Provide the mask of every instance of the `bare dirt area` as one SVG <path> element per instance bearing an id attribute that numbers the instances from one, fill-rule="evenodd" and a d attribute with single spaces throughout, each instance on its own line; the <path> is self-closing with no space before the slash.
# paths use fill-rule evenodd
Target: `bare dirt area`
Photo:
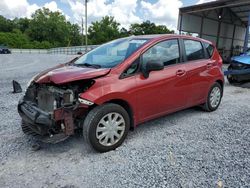
<path id="1" fill-rule="evenodd" d="M 0 183 L 0 187 L 123 187 L 215 187 L 219 186 L 230 187 L 250 187 L 250 89 L 232 86 L 226 83 L 224 95 L 221 105 L 217 111 L 210 113 L 204 112 L 197 108 L 193 108 L 172 114 L 141 125 L 129 134 L 123 145 L 116 150 L 100 154 L 86 149 L 82 136 L 78 135 L 58 144 L 52 145 L 44 143 L 39 151 L 32 151 L 32 145 L 36 143 L 33 138 L 22 133 L 20 125 L 21 119 L 17 112 L 17 105 L 19 98 L 24 94 L 11 94 L 12 89 L 11 80 L 18 80 L 24 89 L 28 81 L 40 71 L 59 63 L 64 63 L 75 56 L 61 55 L 33 54 L 11 54 L 0 56 Z"/>

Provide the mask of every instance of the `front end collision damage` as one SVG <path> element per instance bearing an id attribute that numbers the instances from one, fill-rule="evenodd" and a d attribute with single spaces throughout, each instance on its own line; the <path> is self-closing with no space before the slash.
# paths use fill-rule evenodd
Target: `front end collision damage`
<path id="1" fill-rule="evenodd" d="M 232 83 L 237 83 L 246 81 L 250 81 L 250 64 L 241 62 L 236 60 L 232 60 L 229 66 L 227 71 L 224 72 L 224 75 L 227 76 L 229 83 L 234 84 Z"/>
<path id="2" fill-rule="evenodd" d="M 19 101 L 18 107 L 18 111 L 23 120 L 22 125 L 23 131 L 28 134 L 36 135 L 38 139 L 44 142 L 51 143 L 56 143 L 65 139 L 74 134 L 74 130 L 77 128 L 80 128 L 82 119 L 89 109 L 89 105 L 82 103 L 79 99 L 79 95 L 89 89 L 95 82 L 92 78 L 88 80 L 84 80 L 72 82 L 64 85 L 43 84 L 39 84 L 34 82 L 29 86 L 26 92 L 24 97 Z"/>
<path id="3" fill-rule="evenodd" d="M 227 76 L 229 83 L 234 84 L 234 83 L 238 83 L 248 81 L 250 81 L 250 57 L 249 50 L 239 56 L 235 56 L 231 58 L 231 61 L 227 71 L 224 72 L 224 75 Z"/>

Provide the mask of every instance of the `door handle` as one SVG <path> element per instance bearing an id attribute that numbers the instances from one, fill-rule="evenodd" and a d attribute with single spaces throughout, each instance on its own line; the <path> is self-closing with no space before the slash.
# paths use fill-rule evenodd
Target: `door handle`
<path id="1" fill-rule="evenodd" d="M 176 73 L 177 76 L 184 76 L 186 72 L 185 70 L 178 70 Z"/>

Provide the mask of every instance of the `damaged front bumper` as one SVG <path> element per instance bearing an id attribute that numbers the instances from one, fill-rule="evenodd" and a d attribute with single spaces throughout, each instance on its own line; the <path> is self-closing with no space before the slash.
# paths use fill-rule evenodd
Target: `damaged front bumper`
<path id="1" fill-rule="evenodd" d="M 73 118 L 73 112 L 72 108 L 60 108 L 56 109 L 53 113 L 49 113 L 44 111 L 39 108 L 33 103 L 29 101 L 24 101 L 22 98 L 19 102 L 18 107 L 18 112 L 20 115 L 23 121 L 22 127 L 24 132 L 26 131 L 28 134 L 35 135 L 40 140 L 44 142 L 51 143 L 56 143 L 61 141 L 64 140 L 69 137 L 69 136 L 74 134 L 74 127 L 75 129 Z M 56 127 L 58 131 L 54 131 Z"/>
<path id="2" fill-rule="evenodd" d="M 227 71 L 224 72 L 224 75 L 227 76 L 228 80 L 230 83 L 239 82 L 249 81 L 250 79 L 250 65 L 248 64 L 246 64 L 233 60 L 229 66 Z"/>

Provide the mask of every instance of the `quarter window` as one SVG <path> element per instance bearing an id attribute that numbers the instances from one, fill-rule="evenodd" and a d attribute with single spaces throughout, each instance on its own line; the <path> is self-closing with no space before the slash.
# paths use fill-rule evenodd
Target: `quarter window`
<path id="1" fill-rule="evenodd" d="M 205 46 L 205 47 L 209 56 L 209 58 L 211 58 L 213 54 L 214 50 L 214 48 L 211 44 L 205 43 L 204 42 Z"/>
<path id="2" fill-rule="evenodd" d="M 200 59 L 204 59 L 205 57 L 204 51 L 202 46 L 201 42 L 192 40 L 184 40 L 185 49 L 187 60 L 188 61 L 196 60 Z"/>
<path id="3" fill-rule="evenodd" d="M 123 71 L 122 78 L 131 76 L 135 74 L 138 70 L 139 66 L 140 58 L 137 58 L 124 72 Z"/>
<path id="4" fill-rule="evenodd" d="M 142 66 L 145 66 L 147 62 L 152 61 L 159 61 L 164 63 L 164 66 L 166 66 L 178 63 L 180 62 L 180 57 L 178 40 L 176 39 L 171 39 L 173 40 L 169 40 L 161 42 L 152 47 L 145 52 L 142 56 Z"/>

